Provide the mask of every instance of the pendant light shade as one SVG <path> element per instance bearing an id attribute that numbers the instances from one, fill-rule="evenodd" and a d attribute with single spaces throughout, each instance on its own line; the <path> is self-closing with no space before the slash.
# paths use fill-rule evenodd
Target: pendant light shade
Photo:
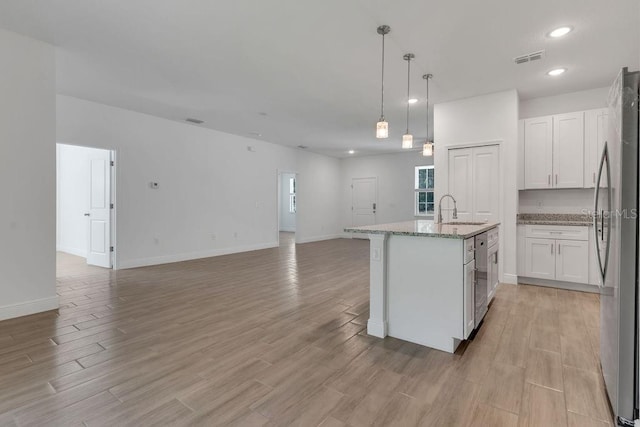
<path id="1" fill-rule="evenodd" d="M 402 138 L 402 149 L 413 149 L 413 137 L 409 131 L 409 122 L 410 104 L 408 101 L 410 98 L 410 68 L 411 60 L 415 58 L 415 54 L 410 53 L 403 55 L 403 59 L 407 61 L 407 103 L 406 126 L 406 131 Z"/>
<path id="2" fill-rule="evenodd" d="M 433 77 L 432 73 L 423 75 L 423 79 L 425 79 L 427 83 L 427 115 L 426 119 L 427 127 L 427 135 L 425 143 L 423 145 L 422 155 L 426 157 L 433 156 L 434 150 L 434 146 L 433 142 L 429 137 L 429 80 Z"/>
<path id="3" fill-rule="evenodd" d="M 385 35 L 389 33 L 391 29 L 386 25 L 382 25 L 377 28 L 377 33 L 382 36 L 382 70 L 381 77 L 382 81 L 381 88 L 381 114 L 380 118 L 377 123 L 376 128 L 376 138 L 381 139 L 388 138 L 389 134 L 389 128 L 388 123 L 385 119 L 384 114 L 384 76 L 385 54 Z"/>
<path id="4" fill-rule="evenodd" d="M 413 148 L 413 136 L 410 134 L 404 134 L 402 138 L 402 148 L 405 149 L 409 149 Z"/>

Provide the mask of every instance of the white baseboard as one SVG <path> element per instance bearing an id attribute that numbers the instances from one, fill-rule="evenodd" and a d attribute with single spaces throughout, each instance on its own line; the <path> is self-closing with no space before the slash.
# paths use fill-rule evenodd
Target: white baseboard
<path id="1" fill-rule="evenodd" d="M 62 252 L 84 258 L 88 257 L 87 256 L 86 250 L 82 250 L 78 248 L 75 248 L 63 246 L 58 246 L 57 249 L 58 252 Z"/>
<path id="2" fill-rule="evenodd" d="M 504 273 L 502 283 L 514 284 L 518 284 L 518 276 L 515 274 L 508 273 Z"/>
<path id="3" fill-rule="evenodd" d="M 386 337 L 388 332 L 388 326 L 387 322 L 369 319 L 367 323 L 367 334 L 375 337 L 382 338 Z"/>
<path id="4" fill-rule="evenodd" d="M 285 232 L 296 232 L 296 228 L 294 227 L 280 227 L 280 230 L 278 231 Z"/>
<path id="5" fill-rule="evenodd" d="M 518 283 L 523 284 L 547 287 L 555 288 L 560 289 L 577 291 L 593 293 L 600 293 L 599 286 L 593 285 L 559 281 L 542 279 L 533 278 L 518 276 Z"/>
<path id="6" fill-rule="evenodd" d="M 0 321 L 3 320 L 24 316 L 57 309 L 59 308 L 59 303 L 58 296 L 29 301 L 0 307 Z"/>
<path id="7" fill-rule="evenodd" d="M 325 235 L 319 236 L 315 236 L 304 238 L 298 239 L 297 237 L 296 242 L 298 244 L 309 243 L 313 242 L 329 240 L 341 238 L 345 237 L 343 233 L 338 233 L 336 234 Z"/>
<path id="8" fill-rule="evenodd" d="M 244 252 L 273 248 L 278 246 L 277 241 L 272 243 L 249 245 L 238 247 L 227 248 L 204 251 L 154 257 L 129 260 L 119 261 L 115 269 L 123 269 L 134 268 L 157 265 L 207 258 Z"/>

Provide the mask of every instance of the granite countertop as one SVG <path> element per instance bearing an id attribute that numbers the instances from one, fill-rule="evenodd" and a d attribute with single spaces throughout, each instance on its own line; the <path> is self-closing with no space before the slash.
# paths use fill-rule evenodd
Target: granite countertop
<path id="1" fill-rule="evenodd" d="M 348 228 L 343 229 L 346 232 L 351 232 L 371 234 L 386 234 L 425 237 L 464 239 L 469 238 L 489 230 L 498 226 L 500 223 L 485 223 L 479 224 L 475 223 L 455 222 L 456 221 L 440 224 L 425 220 L 417 220 L 403 222 Z"/>
<path id="2" fill-rule="evenodd" d="M 533 214 L 529 213 L 530 214 L 517 214 L 517 224 L 524 225 L 548 225 L 571 226 L 590 226 L 593 224 L 591 215 L 587 214 L 547 214 L 537 213 Z"/>

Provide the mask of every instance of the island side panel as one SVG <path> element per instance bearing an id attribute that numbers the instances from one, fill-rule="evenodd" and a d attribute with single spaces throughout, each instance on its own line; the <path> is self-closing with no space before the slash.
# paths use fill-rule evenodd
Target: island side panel
<path id="1" fill-rule="evenodd" d="M 387 243 L 388 239 L 386 234 L 369 234 L 370 246 L 370 316 L 367 325 L 367 334 L 381 338 L 387 337 L 388 325 L 387 302 Z"/>
<path id="2" fill-rule="evenodd" d="M 448 352 L 454 352 L 463 337 L 464 331 L 463 308 L 464 304 L 463 285 L 464 279 L 463 248 L 464 240 L 443 238 L 419 237 L 392 235 L 387 241 L 388 273 L 387 293 L 388 297 L 388 335 Z"/>

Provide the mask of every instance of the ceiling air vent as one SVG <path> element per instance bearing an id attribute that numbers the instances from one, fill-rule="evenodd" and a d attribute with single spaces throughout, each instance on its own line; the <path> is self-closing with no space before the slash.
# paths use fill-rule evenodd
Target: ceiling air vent
<path id="1" fill-rule="evenodd" d="M 521 64 L 530 62 L 542 59 L 544 56 L 544 50 L 543 50 L 531 53 L 514 58 L 514 62 L 517 64 Z"/>
<path id="2" fill-rule="evenodd" d="M 201 124 L 205 122 L 202 120 L 197 119 L 193 118 L 186 118 L 185 121 L 196 124 Z"/>
<path id="3" fill-rule="evenodd" d="M 302 149 L 306 149 L 309 147 L 305 145 L 298 145 L 298 148 Z"/>

